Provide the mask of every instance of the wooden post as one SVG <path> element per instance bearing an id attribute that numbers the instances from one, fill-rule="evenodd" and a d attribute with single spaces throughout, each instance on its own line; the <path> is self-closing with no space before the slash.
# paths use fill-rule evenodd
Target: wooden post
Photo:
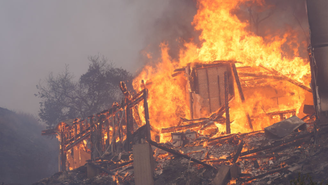
<path id="1" fill-rule="evenodd" d="M 147 134 L 146 136 L 148 141 L 152 140 L 151 139 L 150 127 L 149 118 L 149 112 L 147 99 L 148 97 L 148 90 L 146 89 L 142 90 L 144 91 L 144 95 L 143 93 L 144 99 L 144 109 L 145 113 L 146 129 L 146 134 Z"/>
<path id="2" fill-rule="evenodd" d="M 251 119 L 249 114 L 247 113 L 246 115 L 247 117 L 250 129 L 252 129 L 254 131 Z"/>
<path id="3" fill-rule="evenodd" d="M 110 123 L 108 118 L 107 123 L 107 129 L 106 130 L 107 134 L 106 147 L 106 148 L 109 147 L 110 143 Z"/>
<path id="4" fill-rule="evenodd" d="M 116 148 L 116 132 L 115 128 L 116 122 L 115 124 L 116 117 L 116 113 L 115 113 L 112 118 L 112 131 L 113 129 L 112 134 L 111 149 L 112 154 L 115 150 Z M 108 126 L 110 126 L 109 124 Z"/>
<path id="5" fill-rule="evenodd" d="M 226 133 L 229 134 L 231 133 L 230 126 L 230 121 L 229 106 L 229 97 L 228 99 L 229 93 L 229 88 L 228 73 L 226 72 L 224 73 L 224 77 L 225 93 L 225 102 L 226 118 Z"/>
<path id="6" fill-rule="evenodd" d="M 65 146 L 64 142 L 65 144 L 64 130 L 62 130 L 61 133 L 61 145 L 60 143 L 61 147 L 61 171 L 66 171 L 66 157 Z"/>
<path id="7" fill-rule="evenodd" d="M 190 68 L 190 64 L 188 64 L 185 68 L 185 72 L 187 76 L 187 82 L 186 93 L 187 93 L 189 97 L 189 101 L 190 111 L 191 119 L 193 119 L 193 103 L 192 94 L 191 87 Z"/>
<path id="8" fill-rule="evenodd" d="M 232 68 L 234 75 L 235 79 L 238 89 L 239 94 L 242 101 L 243 103 L 245 100 L 245 99 L 241 86 L 239 77 L 235 64 L 232 64 Z"/>
<path id="9" fill-rule="evenodd" d="M 96 144 L 96 126 L 94 125 L 93 116 L 91 116 L 90 119 L 90 125 L 91 135 L 90 139 L 91 145 L 91 160 L 94 161 L 96 157 L 96 148 L 95 150 Z"/>
<path id="10" fill-rule="evenodd" d="M 133 121 L 131 119 L 131 111 L 129 107 L 128 106 L 127 104 L 126 109 L 126 125 L 127 133 L 126 146 L 126 150 L 129 151 L 132 149 L 131 143 L 132 139 L 132 135 L 131 130 L 133 130 Z M 132 121 L 132 125 L 131 123 Z"/>
<path id="11" fill-rule="evenodd" d="M 122 128 L 121 124 L 122 126 L 123 117 L 124 109 L 121 114 L 120 112 L 118 113 L 119 117 L 118 115 L 119 120 L 118 127 L 118 133 L 119 141 L 117 149 L 117 152 L 121 152 L 122 146 Z"/>
<path id="12" fill-rule="evenodd" d="M 221 94 L 220 81 L 220 77 L 218 74 L 218 82 L 217 80 L 218 84 L 218 93 L 219 105 L 222 106 L 221 98 Z"/>
<path id="13" fill-rule="evenodd" d="M 206 67 L 205 71 L 206 70 L 207 86 L 208 94 L 209 108 L 209 113 L 211 114 L 212 113 L 211 102 L 210 94 L 209 79 L 208 70 Z"/>
<path id="14" fill-rule="evenodd" d="M 96 157 L 98 157 L 102 155 L 103 147 L 103 134 L 102 132 L 103 120 L 101 115 L 97 116 L 96 138 L 97 138 L 96 143 L 97 150 Z"/>

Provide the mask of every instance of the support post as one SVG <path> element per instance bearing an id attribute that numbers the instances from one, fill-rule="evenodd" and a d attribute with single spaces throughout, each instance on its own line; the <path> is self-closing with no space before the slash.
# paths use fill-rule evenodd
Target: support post
<path id="1" fill-rule="evenodd" d="M 96 148 L 96 128 L 94 124 L 93 117 L 92 115 L 89 119 L 90 119 L 90 125 L 91 135 L 90 139 L 91 145 L 91 160 L 94 161 L 96 157 L 96 152 L 97 152 L 95 148 Z"/>
<path id="2" fill-rule="evenodd" d="M 243 103 L 245 100 L 245 99 L 241 86 L 240 81 L 237 70 L 235 64 L 232 64 L 232 68 L 235 79 L 238 89 L 239 94 L 242 101 Z"/>
<path id="3" fill-rule="evenodd" d="M 115 126 L 116 124 L 115 122 L 116 118 L 116 114 L 114 114 L 112 118 L 112 130 L 113 130 L 112 134 L 111 149 L 112 154 L 115 150 L 116 148 L 116 132 L 115 128 L 116 130 Z M 111 124 L 108 124 L 108 128 L 110 125 Z M 108 137 L 109 139 L 109 134 Z"/>
<path id="4" fill-rule="evenodd" d="M 127 128 L 126 126 L 127 132 L 126 146 L 126 150 L 129 151 L 132 149 L 131 143 L 132 139 L 132 132 L 130 131 L 133 131 L 133 121 L 131 117 L 131 111 L 129 107 L 130 106 L 126 106 L 126 120 Z"/>
<path id="5" fill-rule="evenodd" d="M 146 136 L 148 141 L 152 140 L 151 139 L 150 127 L 149 118 L 149 112 L 147 99 L 148 97 L 148 90 L 146 89 L 142 90 L 144 91 L 144 95 L 143 93 L 144 99 L 144 109 L 145 113 L 146 129 L 146 134 L 147 134 Z"/>
<path id="6" fill-rule="evenodd" d="M 228 73 L 226 72 L 224 73 L 224 77 L 225 93 L 225 102 L 226 118 L 226 133 L 229 134 L 231 133 L 230 126 L 230 121 L 229 106 L 229 97 L 228 99 L 229 94 L 229 90 L 228 77 Z"/>
<path id="7" fill-rule="evenodd" d="M 210 88 L 209 79 L 208 70 L 206 67 L 205 71 L 206 71 L 207 85 L 207 89 L 208 93 L 207 91 L 208 96 L 209 106 L 209 111 L 211 115 L 212 111 L 211 102 L 210 92 Z"/>
<path id="8" fill-rule="evenodd" d="M 193 118 L 193 105 L 192 92 L 191 87 L 190 68 L 190 64 L 188 64 L 185 68 L 185 72 L 187 76 L 187 80 L 186 93 L 188 94 L 189 98 L 190 114 L 192 120 Z"/>
<path id="9" fill-rule="evenodd" d="M 60 143 L 61 147 L 61 171 L 66 171 L 66 157 L 65 146 L 64 142 L 65 143 L 64 131 L 62 129 L 61 134 L 61 145 Z"/>

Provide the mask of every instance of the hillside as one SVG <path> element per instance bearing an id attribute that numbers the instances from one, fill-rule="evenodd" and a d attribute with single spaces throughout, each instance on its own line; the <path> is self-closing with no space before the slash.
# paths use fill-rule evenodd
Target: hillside
<path id="1" fill-rule="evenodd" d="M 43 125 L 39 124 L 36 118 L 31 115 L 21 113 L 17 113 L 0 107 L 0 183 L 9 184 L 30 184 L 54 173 L 58 170 L 58 144 L 56 139 L 47 138 L 41 136 L 41 130 L 45 128 Z"/>

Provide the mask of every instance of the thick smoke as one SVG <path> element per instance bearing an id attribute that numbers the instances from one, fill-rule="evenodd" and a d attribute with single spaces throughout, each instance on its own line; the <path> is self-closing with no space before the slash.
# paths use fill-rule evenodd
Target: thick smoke
<path id="1" fill-rule="evenodd" d="M 183 42 L 192 40 L 196 43 L 200 43 L 199 42 L 198 38 L 200 34 L 200 31 L 196 31 L 191 24 L 194 16 L 197 12 L 197 4 L 196 0 L 169 0 L 162 12 L 157 18 L 149 17 L 143 14 L 142 19 L 147 19 L 145 20 L 139 20 L 142 22 L 152 19 L 151 24 L 146 27 L 141 28 L 147 34 L 145 41 L 146 48 L 142 51 L 142 55 L 140 61 L 145 64 L 149 61 L 149 59 L 146 54 L 146 53 L 151 55 L 152 61 L 156 61 L 156 59 L 160 58 L 161 54 L 160 44 L 163 43 L 168 44 L 169 48 L 170 48 L 169 53 L 172 59 L 178 59 L 179 51 L 183 46 Z"/>

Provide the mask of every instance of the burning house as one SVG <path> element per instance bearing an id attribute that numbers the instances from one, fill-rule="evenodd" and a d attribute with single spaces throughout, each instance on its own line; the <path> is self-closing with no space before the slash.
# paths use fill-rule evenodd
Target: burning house
<path id="1" fill-rule="evenodd" d="M 148 179 L 152 179 L 155 168 L 152 155 L 144 155 L 159 147 L 156 153 L 157 161 L 169 153 L 190 159 L 199 164 L 212 168 L 206 161 L 212 163 L 220 159 L 203 150 L 203 146 L 211 145 L 218 138 L 230 137 L 229 133 L 239 133 L 235 130 L 234 124 L 238 118 L 229 116 L 234 110 L 234 104 L 239 103 L 241 107 L 253 93 L 257 93 L 266 99 L 273 101 L 269 108 L 257 103 L 252 108 L 253 112 L 242 111 L 241 119 L 246 119 L 245 127 L 251 132 L 261 130 L 265 127 L 294 116 L 298 113 L 301 107 L 293 107 L 287 110 L 281 108 L 290 104 L 295 105 L 292 98 L 296 93 L 287 88 L 280 88 L 293 86 L 299 91 L 312 92 L 309 88 L 291 79 L 264 67 L 236 67 L 234 61 L 216 61 L 209 64 L 195 64 L 173 70 L 172 80 L 180 79 L 183 83 L 180 87 L 184 90 L 182 95 L 187 103 L 189 118 L 178 117 L 175 125 L 159 129 L 151 124 L 152 116 L 149 112 L 148 101 L 148 91 L 147 87 L 151 87 L 151 82 L 143 83 L 144 89 L 132 95 L 126 88 L 123 81 L 120 87 L 125 97 L 121 104 L 115 103 L 110 109 L 84 119 L 67 120 L 58 124 L 55 128 L 43 131 L 42 135 L 49 135 L 56 134 L 60 144 L 60 171 L 74 170 L 88 163 L 88 178 L 98 174 L 102 171 L 114 175 L 107 168 L 113 165 L 119 166 L 132 165 L 136 168 L 143 171 L 147 169 L 144 173 L 148 174 Z M 184 153 L 191 153 L 185 148 L 200 146 L 203 153 L 197 157 L 189 156 Z M 143 174 L 139 174 L 134 171 L 134 176 L 139 183 L 144 183 Z M 303 125 L 303 122 L 290 129 L 287 134 Z M 265 125 L 258 125 L 258 123 L 266 119 Z M 279 88 L 275 88 L 274 83 L 279 83 Z M 129 176 L 133 172 L 126 172 L 125 176 Z M 172 148 L 186 151 L 181 153 Z M 145 167 L 145 163 L 153 167 Z M 166 142 L 166 146 L 159 144 Z M 150 149 L 149 144 L 155 147 Z M 305 119 L 311 119 L 310 115 Z M 259 109 L 264 112 L 259 113 Z M 134 158 L 138 156 L 138 161 Z"/>
<path id="2" fill-rule="evenodd" d="M 91 178 L 103 173 L 113 182 L 118 183 L 135 181 L 135 185 L 148 184 L 184 184 L 192 184 L 190 178 L 199 177 L 196 184 L 223 184 L 228 180 L 232 184 L 247 182 L 263 178 L 276 179 L 274 174 L 281 173 L 285 178 L 300 168 L 294 163 L 300 163 L 300 153 L 295 151 L 304 151 L 305 155 L 312 155 L 314 151 L 310 148 L 324 132 L 314 127 L 315 114 L 312 103 L 312 89 L 307 86 L 310 80 L 310 66 L 300 57 L 289 58 L 283 49 L 283 45 L 290 46 L 294 41 L 287 42 L 287 38 L 294 39 L 289 32 L 281 38 L 275 37 L 268 43 L 261 38 L 246 30 L 246 24 L 230 13 L 243 2 L 236 1 L 199 1 L 199 10 L 194 19 L 195 29 L 202 30 L 201 39 L 205 41 L 200 48 L 193 43 L 185 43 L 185 49 L 181 50 L 178 62 L 169 57 L 167 44 L 161 44 L 162 57 L 160 62 L 147 65 L 134 80 L 135 93 L 127 91 L 124 83 L 119 84 L 125 99 L 120 103 L 116 103 L 109 109 L 94 115 L 60 123 L 53 129 L 43 131 L 43 135 L 56 134 L 60 142 L 60 171 L 77 170 L 87 163 L 87 177 Z M 179 171 L 180 167 L 187 173 L 181 175 Z M 170 174 L 168 168 L 180 175 Z M 163 175 L 165 170 L 170 175 Z M 210 7 L 216 7 L 215 11 Z"/>

